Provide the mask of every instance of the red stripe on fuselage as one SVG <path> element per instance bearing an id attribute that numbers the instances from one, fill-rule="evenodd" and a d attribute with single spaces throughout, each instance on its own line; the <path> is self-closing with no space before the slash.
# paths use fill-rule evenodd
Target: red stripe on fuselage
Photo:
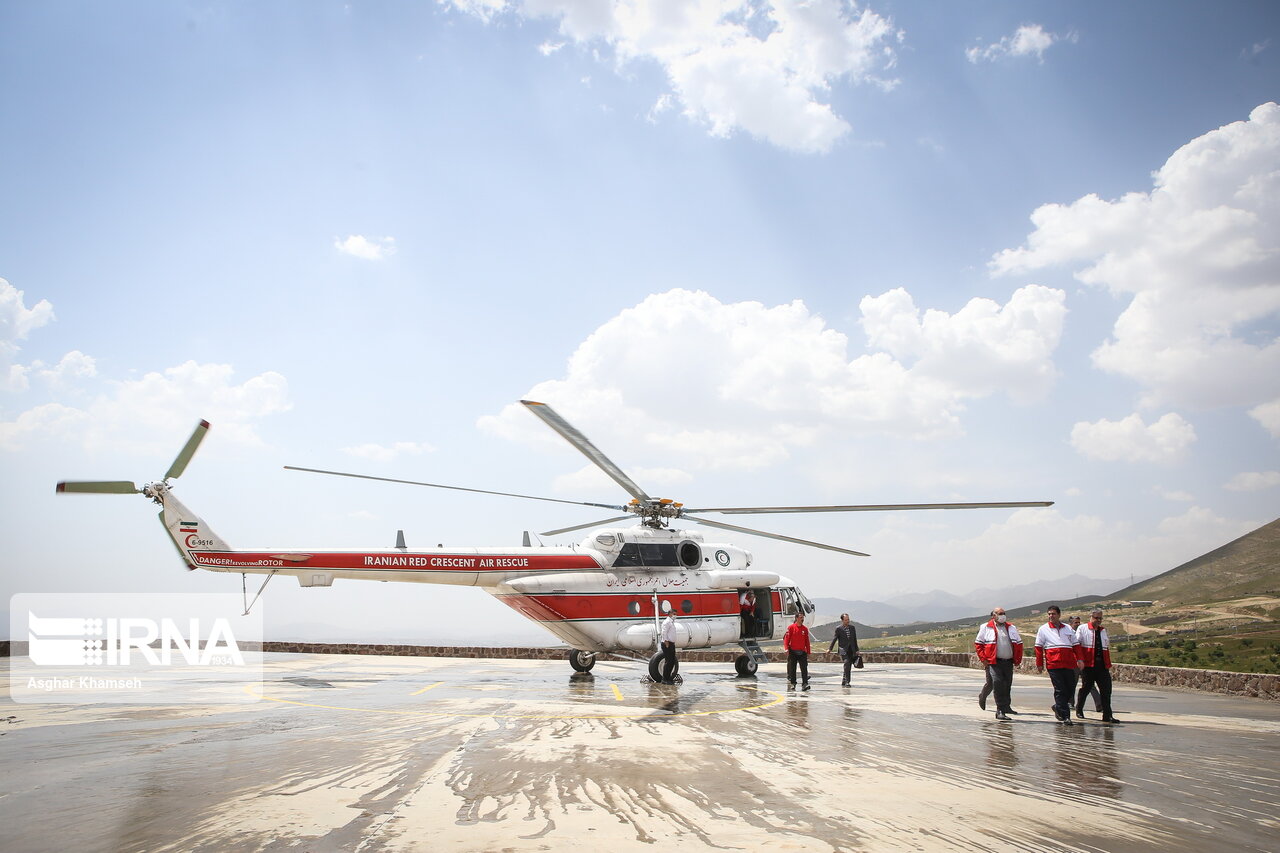
<path id="1" fill-rule="evenodd" d="M 591 556 L 576 554 L 551 555 L 473 554 L 426 554 L 374 552 L 352 553 L 314 553 L 304 561 L 284 561 L 277 558 L 280 550 L 269 552 L 225 552 L 193 551 L 192 555 L 198 565 L 226 567 L 231 566 L 259 567 L 270 566 L 299 568 L 380 571 L 418 571 L 472 573 L 502 573 L 583 570 L 597 570 L 601 567 Z"/>
<path id="2" fill-rule="evenodd" d="M 538 621 L 559 621 L 589 619 L 619 619 L 624 620 L 652 618 L 654 614 L 652 597 L 640 595 L 588 594 L 559 593 L 538 595 L 504 594 L 495 597 L 528 618 Z M 737 594 L 719 590 L 690 591 L 675 595 L 659 593 L 659 608 L 662 601 L 669 601 L 681 618 L 738 617 L 740 613 Z M 691 602 L 691 610 L 686 612 L 683 605 L 685 601 Z"/>

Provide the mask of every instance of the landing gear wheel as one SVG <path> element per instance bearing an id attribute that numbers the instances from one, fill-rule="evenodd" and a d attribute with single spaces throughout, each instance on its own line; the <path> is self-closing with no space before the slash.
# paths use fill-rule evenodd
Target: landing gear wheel
<path id="1" fill-rule="evenodd" d="M 596 662 L 596 657 L 594 653 L 575 649 L 569 652 L 569 661 L 572 668 L 577 672 L 585 673 L 590 671 L 594 666 Z"/>
<path id="2" fill-rule="evenodd" d="M 662 683 L 662 678 L 663 656 L 661 652 L 655 652 L 649 660 L 648 667 L 650 679 L 655 683 Z M 677 660 L 673 669 L 672 675 L 673 681 L 681 681 L 678 676 L 679 668 L 679 661 Z"/>
<path id="3" fill-rule="evenodd" d="M 735 668 L 739 676 L 744 677 L 754 677 L 758 668 L 757 662 L 748 655 L 744 654 L 735 659 Z"/>

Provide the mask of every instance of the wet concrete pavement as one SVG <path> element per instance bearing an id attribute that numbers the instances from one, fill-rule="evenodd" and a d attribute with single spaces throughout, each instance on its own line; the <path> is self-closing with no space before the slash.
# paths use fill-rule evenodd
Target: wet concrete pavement
<path id="1" fill-rule="evenodd" d="M 1280 706 L 1266 701 L 1121 686 L 1114 701 L 1124 725 L 1110 727 L 1092 719 L 1067 728 L 1052 720 L 1048 679 L 1018 676 L 1013 690 L 1016 721 L 1001 724 L 975 705 L 981 671 L 908 664 L 870 667 L 857 674 L 853 689 L 840 689 L 838 670 L 817 666 L 811 693 L 787 693 L 780 665 L 764 667 L 758 680 L 736 679 L 726 664 L 684 664 L 680 687 L 644 684 L 641 665 L 601 662 L 590 676 L 573 675 L 566 662 L 268 654 L 262 701 L 250 705 L 74 706 L 0 704 L 0 850 L 561 850 L 578 843 L 621 852 L 677 843 L 683 848 L 813 850 L 1207 850 L 1263 851 L 1280 849 Z"/>

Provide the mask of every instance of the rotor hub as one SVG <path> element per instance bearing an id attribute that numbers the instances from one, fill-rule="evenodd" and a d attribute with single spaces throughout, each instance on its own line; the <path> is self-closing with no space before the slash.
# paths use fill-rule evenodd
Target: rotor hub
<path id="1" fill-rule="evenodd" d="M 668 526 L 668 520 L 682 517 L 684 504 L 670 499 L 654 499 L 643 501 L 638 499 L 634 499 L 624 507 L 627 511 L 640 516 L 643 525 L 655 528 L 664 528 Z"/>
<path id="2" fill-rule="evenodd" d="M 169 486 L 165 481 L 144 484 L 140 492 L 145 496 L 149 498 L 158 505 L 164 506 L 164 496 L 169 492 Z"/>

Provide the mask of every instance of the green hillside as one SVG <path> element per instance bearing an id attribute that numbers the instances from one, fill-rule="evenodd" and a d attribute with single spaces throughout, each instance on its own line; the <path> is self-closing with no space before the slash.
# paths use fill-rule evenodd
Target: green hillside
<path id="1" fill-rule="evenodd" d="M 1280 673 L 1280 519 L 1162 574 L 1104 597 L 1090 596 L 1059 602 L 1065 615 L 1074 614 L 1086 619 L 1093 606 L 1104 609 L 1113 642 L 1113 662 L 1186 667 L 1244 672 Z M 975 629 L 987 617 L 977 614 L 969 619 L 883 628 L 858 627 L 863 649 L 894 649 L 971 651 Z M 1033 635 L 1049 602 L 1009 610 L 1010 617 L 1026 635 Z M 828 637 L 834 625 L 814 627 L 815 635 Z M 1151 605 L 1130 606 L 1133 601 L 1153 601 Z"/>
<path id="2" fill-rule="evenodd" d="M 1229 543 L 1155 577 L 1113 593 L 1109 598 L 1116 600 L 1154 600 L 1166 606 L 1238 599 L 1254 596 L 1280 597 L 1280 518 L 1270 523 Z"/>

